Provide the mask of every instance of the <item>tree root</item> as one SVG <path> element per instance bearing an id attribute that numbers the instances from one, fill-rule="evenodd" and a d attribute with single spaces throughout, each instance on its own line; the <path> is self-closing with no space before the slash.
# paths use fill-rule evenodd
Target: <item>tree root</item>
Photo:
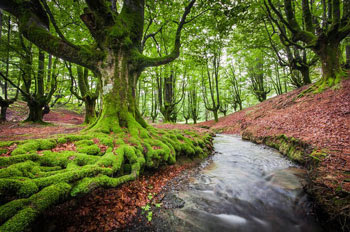
<path id="1" fill-rule="evenodd" d="M 206 157 L 212 148 L 212 140 L 210 134 L 198 134 L 192 131 L 182 131 L 156 129 L 152 127 L 144 128 L 137 127 L 127 129 L 123 132 L 108 134 L 104 133 L 87 131 L 77 135 L 64 136 L 54 139 L 44 139 L 15 142 L 17 146 L 9 156 L 0 156 L 0 200 L 0 224 L 0 231 L 25 231 L 37 217 L 51 206 L 75 196 L 85 194 L 98 187 L 115 187 L 123 183 L 137 178 L 145 168 L 156 168 L 161 165 L 175 163 L 178 156 L 183 155 L 191 157 Z M 4 148 L 12 142 L 0 143 L 0 149 Z"/>

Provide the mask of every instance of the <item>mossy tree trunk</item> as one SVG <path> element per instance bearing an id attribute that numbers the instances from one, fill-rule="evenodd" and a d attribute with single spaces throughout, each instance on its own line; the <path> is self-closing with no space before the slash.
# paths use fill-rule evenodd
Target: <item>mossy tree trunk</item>
<path id="1" fill-rule="evenodd" d="M 140 116 L 137 110 L 136 97 L 136 85 L 141 72 L 132 63 L 131 54 L 125 49 L 121 48 L 117 50 L 110 51 L 103 69 L 101 69 L 101 78 L 103 89 L 103 107 L 102 112 L 99 118 L 91 127 L 90 129 L 105 132 L 120 132 L 122 128 L 128 128 L 133 126 L 146 125 L 146 124 Z"/>
<path id="2" fill-rule="evenodd" d="M 139 114 L 136 103 L 135 91 L 140 74 L 145 68 L 166 64 L 174 60 L 179 56 L 181 44 L 180 40 L 182 28 L 187 23 L 186 19 L 196 0 L 191 0 L 185 9 L 180 21 L 175 35 L 174 48 L 167 56 L 155 58 L 144 57 L 142 44 L 146 44 L 144 38 L 151 37 L 143 34 L 145 0 L 124 0 L 121 11 L 112 10 L 107 0 L 86 0 L 87 5 L 81 18 L 89 30 L 97 46 L 76 46 L 62 36 L 58 37 L 53 36 L 47 29 L 51 23 L 41 4 L 37 1 L 28 2 L 24 0 L 6 0 L 1 2 L 0 7 L 9 12 L 19 19 L 19 29 L 26 38 L 42 49 L 53 55 L 90 69 L 100 78 L 103 91 L 103 109 L 98 119 L 88 128 L 105 132 L 118 131 L 124 127 L 141 126 L 145 128 L 146 124 Z"/>
<path id="3" fill-rule="evenodd" d="M 340 61 L 341 59 L 341 52 L 339 47 L 340 43 L 340 42 L 335 41 L 331 43 L 328 42 L 330 41 L 325 41 L 321 43 L 320 43 L 319 47 L 315 52 L 320 58 L 321 63 L 322 67 L 322 83 L 326 83 L 330 86 L 334 85 L 335 83 L 333 82 L 339 82 L 340 78 L 345 75 L 344 74 L 341 65 Z"/>
<path id="4" fill-rule="evenodd" d="M 85 116 L 84 123 L 89 124 L 95 121 L 97 117 L 96 112 L 96 99 L 94 98 L 88 98 L 84 101 L 85 103 Z"/>

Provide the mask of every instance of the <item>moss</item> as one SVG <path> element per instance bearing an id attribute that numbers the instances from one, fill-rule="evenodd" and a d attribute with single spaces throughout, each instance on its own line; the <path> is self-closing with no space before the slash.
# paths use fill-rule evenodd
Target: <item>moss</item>
<path id="1" fill-rule="evenodd" d="M 112 147 L 114 146 L 113 141 L 114 141 L 113 138 L 108 137 L 106 138 L 102 138 L 100 139 L 100 143 L 107 146 Z"/>
<path id="2" fill-rule="evenodd" d="M 56 145 L 56 141 L 52 139 L 42 139 L 38 140 L 29 140 L 24 143 L 20 145 L 14 150 L 12 151 L 11 155 L 15 156 L 16 155 L 25 154 L 29 152 L 34 152 L 38 150 L 46 150 L 54 148 Z"/>
<path id="3" fill-rule="evenodd" d="M 6 154 L 8 151 L 8 149 L 2 148 L 0 148 L 0 156 L 2 154 Z"/>
<path id="4" fill-rule="evenodd" d="M 16 155 L 25 154 L 29 152 L 34 152 L 38 150 L 40 146 L 39 142 L 35 141 L 29 141 L 24 144 L 20 145 L 14 150 L 13 150 L 11 154 L 12 156 Z"/>
<path id="5" fill-rule="evenodd" d="M 68 142 L 68 139 L 63 137 L 61 137 L 57 139 L 57 143 L 62 144 L 64 144 Z"/>
<path id="6" fill-rule="evenodd" d="M 46 150 L 51 149 L 55 147 L 56 147 L 57 143 L 55 140 L 51 139 L 40 139 L 42 140 L 37 140 L 39 143 L 39 149 L 42 150 Z"/>
<path id="7" fill-rule="evenodd" d="M 69 135 L 64 138 L 68 141 L 66 142 L 72 142 L 81 140 L 85 140 L 92 139 L 92 136 L 86 135 Z"/>
<path id="8" fill-rule="evenodd" d="M 26 180 L 22 181 L 22 180 L 3 178 L 5 179 L 0 179 L 0 196 L 12 196 L 27 197 L 35 193 L 39 190 L 37 186 L 30 180 Z"/>
<path id="9" fill-rule="evenodd" d="M 38 160 L 40 156 L 38 154 L 34 153 L 31 154 L 21 155 L 6 157 L 0 157 L 0 166 L 6 166 L 17 163 L 27 161 L 25 160 L 30 160 L 34 161 Z"/>
<path id="10" fill-rule="evenodd" d="M 28 199 L 22 200 L 18 200 L 11 204 L 9 202 L 3 209 L 6 214 L 3 218 L 12 217 L 4 223 L 0 228 L 0 231 L 8 231 L 10 232 L 23 231 L 30 226 L 31 223 L 33 223 L 37 216 L 50 206 L 54 204 L 67 197 L 68 194 L 71 188 L 70 184 L 63 183 L 59 183 L 45 188 L 38 193 L 32 196 Z M 13 217 L 14 209 L 23 209 L 16 213 Z"/>
<path id="11" fill-rule="evenodd" d="M 29 227 L 32 221 L 33 222 L 34 221 L 37 215 L 37 213 L 34 209 L 29 207 L 22 210 L 10 219 L 3 224 L 0 228 L 0 231 L 16 232 L 20 232 L 24 231 L 24 229 Z"/>
<path id="12" fill-rule="evenodd" d="M 327 157 L 327 152 L 326 152 L 323 150 L 314 149 L 312 153 L 309 155 L 312 159 L 317 161 L 318 162 Z"/>
<path id="13" fill-rule="evenodd" d="M 75 142 L 75 145 L 78 146 L 88 145 L 92 145 L 95 143 L 91 140 L 82 140 Z"/>
<path id="14" fill-rule="evenodd" d="M 81 145 L 77 147 L 77 151 L 81 153 L 84 153 L 88 155 L 98 155 L 100 151 L 100 148 L 95 144 L 91 145 Z"/>
<path id="15" fill-rule="evenodd" d="M 135 179 L 146 168 L 156 168 L 160 165 L 176 163 L 176 157 L 181 155 L 203 157 L 208 145 L 211 141 L 210 136 L 205 135 L 199 136 L 193 132 L 186 132 L 186 137 L 183 132 L 177 131 L 160 130 L 150 127 L 146 129 L 141 126 L 130 113 L 126 113 L 124 124 L 131 128 L 127 129 L 118 127 L 115 134 L 106 134 L 96 131 L 85 134 L 63 136 L 55 140 L 50 139 L 30 140 L 19 143 L 17 149 L 11 157 L 0 157 L 0 166 L 4 167 L 0 172 L 0 196 L 7 200 L 9 196 L 17 198 L 0 207 L 0 213 L 3 212 L 0 218 L 4 222 L 0 229 L 22 231 L 29 227 L 36 217 L 51 205 L 56 203 L 70 195 L 75 196 L 87 193 L 97 187 L 114 187 L 127 181 Z M 72 142 L 76 145 L 77 151 L 70 151 L 54 152 L 50 150 L 58 144 Z M 92 141 L 93 137 L 99 139 L 99 143 L 109 147 L 103 155 L 99 147 Z M 115 124 L 115 120 L 106 123 L 111 123 Z M 44 150 L 38 154 L 37 150 Z"/>
<path id="16" fill-rule="evenodd" d="M 28 204 L 29 200 L 27 199 L 18 199 L 20 200 L 15 200 L 1 206 L 0 207 L 0 224 L 7 220 L 16 214 L 19 210 L 23 209 L 26 204 Z"/>
<path id="17" fill-rule="evenodd" d="M 16 141 L 0 141 L 0 147 L 8 147 L 16 143 Z"/>
<path id="18" fill-rule="evenodd" d="M 40 172 L 40 169 L 38 164 L 32 161 L 24 161 L 26 162 L 17 163 L 9 166 L 5 169 L 0 169 L 0 178 L 6 178 L 18 176 L 31 177 L 33 178 L 35 175 L 36 174 Z"/>

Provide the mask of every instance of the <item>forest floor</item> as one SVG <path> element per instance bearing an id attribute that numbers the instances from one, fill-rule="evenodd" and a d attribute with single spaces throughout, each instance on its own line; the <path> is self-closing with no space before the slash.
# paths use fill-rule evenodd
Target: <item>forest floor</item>
<path id="1" fill-rule="evenodd" d="M 284 136 L 291 139 L 296 139 L 309 146 L 308 150 L 304 154 L 306 160 L 313 160 L 318 162 L 305 162 L 311 179 L 311 184 L 307 189 L 316 200 L 326 215 L 331 219 L 340 220 L 340 223 L 346 223 L 349 227 L 350 211 L 350 79 L 348 78 L 342 82 L 340 87 L 335 89 L 329 89 L 317 94 L 310 93 L 305 95 L 304 92 L 309 86 L 304 87 L 279 96 L 274 97 L 257 105 L 232 114 L 219 119 L 219 122 L 209 121 L 201 123 L 197 126 L 210 127 L 211 130 L 223 133 L 232 134 L 239 134 L 255 142 L 262 143 L 270 137 Z M 322 155 L 316 158 L 309 153 L 313 151 Z"/>
<path id="2" fill-rule="evenodd" d="M 51 135 L 58 134 L 64 134 L 75 133 L 79 131 L 85 127 L 80 125 L 84 120 L 84 116 L 73 111 L 62 108 L 57 108 L 51 109 L 49 113 L 44 116 L 44 121 L 49 124 L 42 124 L 24 123 L 23 120 L 25 120 L 28 114 L 28 109 L 25 102 L 17 101 L 8 108 L 7 115 L 7 119 L 8 121 L 4 123 L 0 123 L 0 140 L 20 140 L 29 139 L 46 138 Z"/>
<path id="3" fill-rule="evenodd" d="M 68 201 L 48 209 L 36 222 L 32 227 L 32 231 L 109 231 L 124 228 L 131 228 L 136 217 L 147 224 L 148 220 L 145 211 L 142 207 L 148 207 L 153 208 L 160 207 L 160 200 L 162 193 L 166 187 L 175 185 L 173 180 L 176 179 L 186 180 L 186 173 L 191 171 L 201 163 L 202 159 L 197 158 L 193 159 L 183 158 L 179 159 L 176 164 L 161 167 L 158 169 L 147 171 L 141 176 L 135 180 L 110 189 L 99 188 L 89 193 L 82 197 L 72 199 Z M 25 102 L 19 101 L 10 106 L 7 112 L 7 117 L 8 121 L 0 124 L 0 141 L 46 138 L 60 134 L 74 134 L 85 128 L 81 124 L 84 120 L 84 116 L 73 111 L 63 108 L 55 108 L 43 117 L 45 124 L 23 123 L 29 113 Z M 186 125 L 178 125 L 176 129 L 191 129 L 200 132 L 207 132 L 209 130 Z M 153 124 L 153 126 L 165 128 L 170 126 Z M 13 149 L 8 147 L 10 153 Z M 69 147 L 60 148 L 60 150 L 64 149 Z"/>

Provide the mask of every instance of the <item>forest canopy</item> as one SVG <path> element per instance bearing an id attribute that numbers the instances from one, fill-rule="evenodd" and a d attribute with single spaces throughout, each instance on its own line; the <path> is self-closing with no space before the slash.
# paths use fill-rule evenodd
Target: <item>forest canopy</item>
<path id="1" fill-rule="evenodd" d="M 7 107 L 17 99 L 26 100 L 30 111 L 27 121 L 41 121 L 46 109 L 57 104 L 85 104 L 86 123 L 95 123 L 91 127 L 102 131 L 117 130 L 110 122 L 112 116 L 123 127 L 128 116 L 119 112 L 130 112 L 139 124 L 144 124 L 142 117 L 154 121 L 158 119 L 169 122 L 206 120 L 238 110 L 265 100 L 271 96 L 277 95 L 313 82 L 316 90 L 335 85 L 344 74 L 343 69 L 349 65 L 349 3 L 345 1 L 274 1 L 270 0 L 234 1 L 88 1 L 2 1 L 1 26 L 1 90 L 2 117 L 4 121 Z"/>

